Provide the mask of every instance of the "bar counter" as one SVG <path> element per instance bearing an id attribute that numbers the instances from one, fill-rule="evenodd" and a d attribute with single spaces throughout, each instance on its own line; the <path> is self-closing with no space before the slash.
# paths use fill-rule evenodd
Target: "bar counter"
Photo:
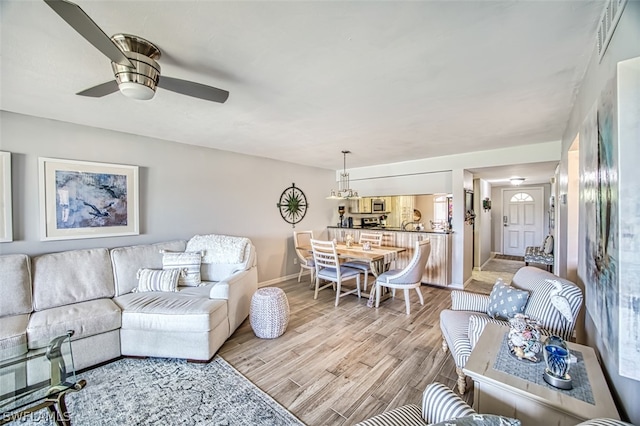
<path id="1" fill-rule="evenodd" d="M 328 239 L 335 239 L 339 242 L 344 242 L 347 234 L 351 234 L 357 243 L 361 231 L 374 232 L 383 234 L 382 246 L 406 247 L 408 250 L 398 255 L 394 269 L 403 269 L 411 260 L 416 242 L 425 238 L 429 238 L 431 246 L 431 252 L 422 277 L 422 283 L 440 286 L 447 286 L 451 283 L 452 269 L 452 231 L 405 231 L 400 228 L 364 227 L 356 226 L 349 228 L 333 226 L 327 226 Z"/>

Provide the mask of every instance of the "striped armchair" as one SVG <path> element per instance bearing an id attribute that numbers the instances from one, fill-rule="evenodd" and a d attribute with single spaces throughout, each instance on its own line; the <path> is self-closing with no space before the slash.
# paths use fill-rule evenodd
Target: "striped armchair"
<path id="1" fill-rule="evenodd" d="M 482 426 L 499 424 L 515 426 L 520 424 L 520 420 L 488 414 L 478 414 L 463 400 L 451 390 L 442 384 L 436 382 L 427 386 L 422 397 L 422 406 L 411 404 L 405 405 L 383 413 L 356 424 L 356 426 L 396 426 L 447 425 L 451 426 L 458 424 L 455 419 L 458 419 L 460 425 L 473 425 Z M 602 418 L 587 421 L 575 426 L 634 426 L 618 420 Z"/>
<path id="2" fill-rule="evenodd" d="M 525 266 L 517 271 L 512 280 L 511 286 L 529 291 L 529 297 L 523 313 L 541 324 L 543 334 L 559 336 L 566 340 L 572 340 L 576 319 L 581 308 L 583 300 L 582 290 L 572 282 L 558 277 L 547 271 L 535 267 Z M 462 370 L 486 324 L 492 322 L 507 325 L 509 322 L 491 318 L 487 314 L 489 296 L 481 294 L 463 291 L 453 291 L 451 295 L 452 301 L 451 309 L 443 310 L 440 315 L 440 325 L 443 337 L 442 347 L 444 351 L 451 350 L 456 366 L 458 391 L 463 395 L 466 390 L 466 378 Z M 568 302 L 569 308 L 564 316 L 552 300 L 558 296 L 563 297 Z"/>
<path id="3" fill-rule="evenodd" d="M 432 383 L 425 388 L 422 399 L 422 407 L 411 403 L 383 413 L 359 423 L 355 426 L 375 426 L 398 425 L 427 425 L 471 415 L 476 414 L 474 410 L 452 391 L 441 383 Z"/>

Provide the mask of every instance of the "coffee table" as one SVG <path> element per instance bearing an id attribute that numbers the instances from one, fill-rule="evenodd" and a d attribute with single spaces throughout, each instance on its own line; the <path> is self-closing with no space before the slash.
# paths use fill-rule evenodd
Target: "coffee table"
<path id="1" fill-rule="evenodd" d="M 47 408 L 57 424 L 66 426 L 71 424 L 70 418 L 65 401 L 65 397 L 68 393 L 81 390 L 86 384 L 86 380 L 77 380 L 74 365 L 70 339 L 74 331 L 69 331 L 65 334 L 54 338 L 42 345 L 31 343 L 36 348 L 16 356 L 6 356 L 0 350 L 0 425 L 26 417 L 32 416 L 34 420 L 39 410 Z"/>
<path id="2" fill-rule="evenodd" d="M 542 376 L 545 366 L 544 361 L 536 363 L 514 359 L 514 364 L 504 358 L 505 335 L 510 327 L 488 323 L 462 371 L 474 380 L 474 409 L 480 413 L 498 414 L 519 419 L 523 426 L 556 425 L 575 425 L 585 420 L 602 417 L 606 418 L 619 419 L 619 415 L 592 347 L 567 342 L 569 350 L 578 357 L 578 362 L 571 366 L 569 373 L 574 381 L 574 390 L 566 391 L 554 388 L 543 381 Z"/>

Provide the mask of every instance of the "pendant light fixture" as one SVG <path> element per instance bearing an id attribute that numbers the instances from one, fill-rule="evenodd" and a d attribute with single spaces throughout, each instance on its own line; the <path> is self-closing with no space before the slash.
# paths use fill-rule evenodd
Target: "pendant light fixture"
<path id="1" fill-rule="evenodd" d="M 343 171 L 340 175 L 340 178 L 338 191 L 332 190 L 330 196 L 326 199 L 358 199 L 360 198 L 357 191 L 350 189 L 349 173 L 346 172 L 346 155 L 351 153 L 351 151 L 343 150 Z"/>

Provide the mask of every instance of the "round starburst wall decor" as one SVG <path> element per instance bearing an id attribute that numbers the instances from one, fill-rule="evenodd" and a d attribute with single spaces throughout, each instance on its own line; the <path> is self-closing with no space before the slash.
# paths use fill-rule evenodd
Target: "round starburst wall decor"
<path id="1" fill-rule="evenodd" d="M 306 197 L 302 190 L 296 187 L 294 182 L 292 186 L 284 190 L 281 195 L 277 206 L 283 219 L 295 227 L 295 224 L 300 222 L 305 216 L 308 206 Z"/>

